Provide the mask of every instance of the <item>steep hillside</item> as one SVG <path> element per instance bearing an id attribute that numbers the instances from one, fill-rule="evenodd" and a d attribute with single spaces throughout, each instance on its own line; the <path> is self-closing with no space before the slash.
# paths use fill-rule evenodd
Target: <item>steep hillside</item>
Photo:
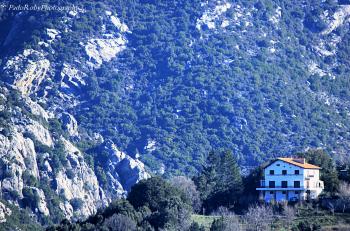
<path id="1" fill-rule="evenodd" d="M 8 16 L 12 26 L 3 40 L 3 71 L 6 81 L 16 86 L 23 94 L 33 96 L 53 112 L 66 111 L 76 118 L 83 137 L 96 134 L 114 141 L 118 147 L 134 156 L 140 154 L 142 159 L 154 170 L 160 170 L 193 172 L 199 168 L 208 150 L 220 148 L 232 150 L 243 165 L 254 165 L 275 155 L 284 155 L 308 147 L 321 147 L 334 151 L 334 156 L 343 155 L 349 148 L 347 137 L 349 97 L 347 70 L 347 48 L 349 5 L 341 5 L 336 2 L 313 3 L 295 2 L 296 3 L 265 1 L 211 1 L 171 2 L 151 1 L 81 2 L 79 11 L 47 13 L 27 12 Z M 5 19 L 4 25 L 10 25 Z M 20 34 L 31 34 L 24 37 Z"/>
<path id="2" fill-rule="evenodd" d="M 49 194 L 62 199 L 61 210 L 66 217 L 89 215 L 102 203 L 107 203 L 112 198 L 124 195 L 136 181 L 149 176 L 143 163 L 149 171 L 170 174 L 193 174 L 200 169 L 208 152 L 213 149 L 231 149 L 242 167 L 254 166 L 272 157 L 291 154 L 309 147 L 321 147 L 330 151 L 338 161 L 348 158 L 350 129 L 349 35 L 350 3 L 333 1 L 320 2 L 256 0 L 246 1 L 204 1 L 116 0 L 92 1 L 84 0 L 76 3 L 77 8 L 60 11 L 15 11 L 3 6 L 0 12 L 1 72 L 5 102 L 15 89 L 19 92 L 18 99 L 26 101 L 20 106 L 3 110 L 5 120 L 0 146 L 3 165 L 11 169 L 11 174 L 0 177 L 3 192 L 17 191 L 10 198 L 19 203 L 25 196 L 24 192 L 34 194 L 46 202 Z M 52 213 L 49 203 L 34 203 L 42 214 Z M 41 0 L 34 3 L 56 5 L 58 1 Z M 23 182 L 27 167 L 27 174 L 35 183 Z M 31 4 L 31 1 L 11 1 L 12 4 Z M 73 6 L 67 1 L 59 1 L 61 6 Z M 89 181 L 93 187 L 81 187 Z M 50 185 L 47 193 L 41 185 Z M 8 164 L 11 158 L 18 160 L 13 164 Z M 40 114 L 29 110 L 39 108 Z M 81 201 L 88 204 L 81 208 Z"/>
<path id="3" fill-rule="evenodd" d="M 75 147 L 69 140 L 68 133 L 62 129 L 65 125 L 48 113 L 39 105 L 27 98 L 23 98 L 8 86 L 0 89 L 1 128 L 0 141 L 0 174 L 1 198 L 7 201 L 11 201 L 15 204 L 25 208 L 30 208 L 43 223 L 48 222 L 47 217 L 56 223 L 65 218 L 74 218 L 85 217 L 96 212 L 99 207 L 105 206 L 113 199 L 123 196 L 130 187 L 140 179 L 147 178 L 147 174 L 143 168 L 143 164 L 121 152 L 109 141 L 100 145 L 108 155 L 108 166 L 104 170 L 106 177 L 104 182 L 100 181 L 93 170 L 94 166 L 87 162 L 82 152 Z"/>

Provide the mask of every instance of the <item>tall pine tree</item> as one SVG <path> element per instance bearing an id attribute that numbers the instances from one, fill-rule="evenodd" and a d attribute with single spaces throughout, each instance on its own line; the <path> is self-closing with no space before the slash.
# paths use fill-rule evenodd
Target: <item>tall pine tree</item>
<path id="1" fill-rule="evenodd" d="M 202 173 L 193 179 L 200 193 L 201 199 L 203 201 L 205 201 L 212 192 L 214 191 L 216 184 L 218 176 L 218 167 L 220 164 L 220 156 L 216 153 L 212 150 L 208 155 L 206 163 L 203 167 Z"/>
<path id="2" fill-rule="evenodd" d="M 320 178 L 323 182 L 324 180 L 325 187 L 325 191 L 332 193 L 336 193 L 338 191 L 339 187 L 339 181 L 338 176 L 333 159 L 323 150 L 321 149 L 311 149 L 303 153 L 299 153 L 297 154 L 298 156 L 306 159 L 306 161 L 310 163 L 321 167 L 320 174 Z"/>
<path id="3" fill-rule="evenodd" d="M 198 188 L 201 194 L 201 198 L 203 201 L 203 205 L 207 212 L 213 211 L 220 206 L 224 206 L 230 208 L 232 208 L 237 201 L 242 191 L 243 187 L 242 179 L 240 173 L 238 165 L 231 151 L 226 151 L 217 153 L 215 152 L 210 152 L 207 159 L 207 163 L 202 172 L 195 180 Z"/>

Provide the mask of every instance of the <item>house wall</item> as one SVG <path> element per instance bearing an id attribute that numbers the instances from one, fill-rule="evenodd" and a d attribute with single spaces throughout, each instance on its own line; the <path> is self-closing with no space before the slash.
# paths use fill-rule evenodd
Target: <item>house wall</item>
<path id="1" fill-rule="evenodd" d="M 288 190 L 285 191 L 281 190 L 275 190 L 271 191 L 264 191 L 264 197 L 263 197 L 266 202 L 269 202 L 273 200 L 279 201 L 286 200 L 294 200 L 305 199 L 305 194 L 303 191 L 297 190 L 298 191 Z M 285 192 L 285 194 L 282 193 Z"/>
<path id="2" fill-rule="evenodd" d="M 300 181 L 300 187 L 304 187 L 304 169 L 300 167 L 278 160 L 269 166 L 265 168 L 264 173 L 266 186 L 270 185 L 269 184 L 269 181 L 275 181 L 275 185 L 277 189 L 278 188 L 282 187 L 282 181 L 287 181 L 288 187 L 290 188 L 294 187 L 294 181 Z M 287 170 L 287 175 L 282 175 L 282 170 Z M 299 175 L 295 175 L 294 171 L 299 169 Z M 270 170 L 274 170 L 274 175 L 270 175 Z"/>
<path id="3" fill-rule="evenodd" d="M 276 192 L 272 191 L 264 191 L 263 193 L 265 194 L 264 199 L 266 202 L 271 202 L 269 201 L 275 200 L 274 197 L 275 199 L 274 194 Z"/>
<path id="4" fill-rule="evenodd" d="M 268 202 L 272 200 L 280 201 L 284 200 L 303 199 L 301 200 L 307 199 L 308 192 L 311 199 L 316 199 L 323 190 L 323 182 L 319 180 L 319 169 L 305 169 L 288 163 L 280 160 L 278 160 L 273 163 L 264 169 L 264 174 L 265 186 L 261 192 L 261 196 Z M 270 190 L 269 187 L 269 181 L 275 181 L 275 188 Z M 300 181 L 300 187 L 294 189 L 294 181 Z M 287 181 L 287 188 L 282 188 L 282 181 Z M 287 171 L 286 175 L 281 174 L 283 169 Z M 275 170 L 273 175 L 270 174 L 270 170 Z M 295 170 L 299 170 L 299 174 L 295 175 Z"/>
<path id="5" fill-rule="evenodd" d="M 321 193 L 323 189 L 323 182 L 319 180 L 319 175 L 320 177 L 319 170 L 311 169 L 307 169 L 304 171 L 304 175 L 306 190 L 310 190 L 310 195 L 311 199 L 316 199 Z"/>

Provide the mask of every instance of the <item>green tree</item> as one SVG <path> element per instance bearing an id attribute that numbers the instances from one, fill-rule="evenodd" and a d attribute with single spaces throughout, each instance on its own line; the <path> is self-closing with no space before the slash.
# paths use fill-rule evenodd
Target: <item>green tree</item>
<path id="1" fill-rule="evenodd" d="M 225 151 L 221 160 L 221 167 L 219 170 L 219 178 L 221 181 L 218 187 L 222 187 L 222 190 L 226 190 L 228 189 L 232 191 L 233 192 L 241 192 L 242 187 L 242 180 L 240 170 L 238 165 L 231 151 Z"/>
<path id="2" fill-rule="evenodd" d="M 218 218 L 220 219 L 215 219 L 212 224 L 210 228 L 210 231 L 224 231 L 225 229 L 224 218 L 222 217 Z"/>
<path id="3" fill-rule="evenodd" d="M 199 191 L 200 191 L 200 194 L 202 201 L 206 200 L 208 197 L 214 190 L 218 176 L 217 167 L 220 163 L 220 156 L 216 153 L 212 151 L 208 154 L 206 164 L 203 168 L 202 172 L 196 177 L 194 179 L 195 182 Z"/>
<path id="4" fill-rule="evenodd" d="M 153 227 L 157 229 L 162 228 L 171 229 L 187 229 L 190 225 L 190 216 L 192 212 L 191 203 L 184 194 L 184 193 L 179 190 L 163 179 L 159 177 L 154 177 L 149 179 L 140 181 L 140 182 L 132 187 L 127 199 L 136 209 L 140 209 L 143 207 L 148 207 L 152 213 L 147 219 Z"/>
<path id="5" fill-rule="evenodd" d="M 257 202 L 259 196 L 259 192 L 256 189 L 259 184 L 260 186 L 260 180 L 264 179 L 263 178 L 263 166 L 259 166 L 250 172 L 250 174 L 244 177 L 243 180 L 243 192 L 239 203 L 242 208 L 247 209 L 249 205 L 250 205 Z"/>
<path id="6" fill-rule="evenodd" d="M 324 180 L 325 187 L 325 191 L 332 193 L 338 192 L 339 186 L 340 181 L 339 183 L 338 175 L 336 170 L 334 161 L 332 159 L 324 150 L 320 149 L 311 149 L 305 152 L 296 154 L 298 155 L 298 156 L 306 159 L 306 161 L 310 163 L 321 167 L 320 174 L 320 178 L 323 182 Z"/>
<path id="7" fill-rule="evenodd" d="M 243 187 L 242 179 L 241 177 L 239 168 L 235 159 L 230 151 L 216 153 L 214 152 L 210 152 L 207 159 L 207 164 L 200 175 L 194 179 L 200 193 L 204 208 L 208 212 L 212 211 L 220 206 L 224 206 L 230 208 L 232 208 L 234 204 L 238 202 L 238 199 L 241 194 Z"/>
<path id="8" fill-rule="evenodd" d="M 189 231 L 205 231 L 205 228 L 202 226 L 198 226 L 200 225 L 196 222 L 192 223 L 189 229 Z"/>

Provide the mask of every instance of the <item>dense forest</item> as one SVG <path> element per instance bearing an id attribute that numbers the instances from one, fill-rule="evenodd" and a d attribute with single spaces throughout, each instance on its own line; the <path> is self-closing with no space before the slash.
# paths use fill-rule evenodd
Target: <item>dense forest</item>
<path id="1" fill-rule="evenodd" d="M 111 225 L 122 223 L 121 229 L 157 230 L 187 228 L 191 230 L 202 230 L 201 224 L 192 215 L 212 216 L 212 230 L 219 230 L 231 223 L 242 225 L 254 225 L 252 214 L 268 214 L 269 224 L 255 229 L 270 227 L 285 227 L 303 230 L 318 230 L 317 222 L 335 224 L 328 216 L 336 213 L 347 214 L 348 197 L 346 193 L 348 176 L 339 174 L 349 163 L 350 120 L 349 35 L 350 2 L 341 0 L 312 1 L 262 0 L 190 0 L 106 0 L 100 1 L 14 0 L 0 5 L 0 145 L 3 149 L 1 162 L 0 182 L 7 181 L 7 188 L 0 184 L 2 204 L 11 208 L 13 214 L 8 223 L 0 224 L 3 229 L 39 229 L 37 221 L 58 230 L 108 230 Z M 307 203 L 294 211 L 297 218 L 292 221 L 277 219 L 291 211 L 290 207 L 266 206 L 258 203 L 255 187 L 261 176 L 261 165 L 277 157 L 296 154 L 323 168 L 322 180 L 327 182 L 325 196 L 320 201 Z M 17 11 L 6 8 L 10 4 L 77 6 L 79 11 Z M 26 129 L 33 124 L 37 124 L 37 133 L 51 138 L 51 145 L 46 145 Z M 304 215 L 322 207 L 321 215 L 315 212 L 315 217 L 324 216 L 322 221 L 305 223 Z M 93 187 L 85 187 L 76 195 L 74 185 L 85 175 Z M 31 161 L 22 148 L 22 143 L 12 141 L 16 133 L 32 152 Z M 130 172 L 137 173 L 133 177 L 134 182 L 147 177 L 132 188 L 128 183 Z M 44 111 L 47 119 L 33 114 L 33 104 Z M 107 207 L 86 219 L 83 215 L 95 213 L 99 201 Z M 74 132 L 70 133 L 63 115 L 68 115 Z M 50 226 L 60 222 L 69 213 L 70 220 L 64 220 L 60 226 Z M 68 193 L 59 183 L 72 186 Z M 37 166 L 36 175 L 31 172 L 33 164 Z M 18 154 L 11 160 L 6 159 L 12 153 Z M 39 203 L 47 214 L 38 211 Z M 90 209 L 85 209 L 86 202 L 90 202 Z M 188 192 L 180 185 L 187 185 Z M 129 166 L 132 171 L 123 171 Z"/>
<path id="2" fill-rule="evenodd" d="M 257 168 L 248 176 L 242 178 L 238 171 L 237 163 L 229 152 L 211 153 L 203 167 L 204 171 L 192 179 L 185 177 L 177 177 L 167 180 L 157 177 L 144 180 L 134 186 L 126 199 L 118 200 L 84 221 L 72 223 L 67 220 L 62 221 L 60 225 L 48 228 L 47 231 L 74 230 L 111 230 L 115 231 L 134 230 L 170 230 L 203 231 L 208 230 L 212 231 L 255 230 L 275 230 L 312 231 L 327 227 L 348 227 L 350 220 L 345 218 L 349 216 L 350 208 L 349 198 L 350 178 L 350 172 L 343 176 L 341 184 L 335 164 L 323 150 L 309 150 L 308 152 L 295 154 L 300 157 L 304 157 L 311 163 L 322 166 L 321 179 L 326 183 L 326 189 L 318 200 L 299 202 L 265 204 L 258 200 L 258 195 L 255 189 L 262 175 L 262 167 Z M 207 214 L 210 219 L 206 228 L 200 220 L 200 216 L 191 214 Z"/>
<path id="3" fill-rule="evenodd" d="M 141 154 L 141 158 L 153 171 L 164 167 L 171 174 L 187 173 L 194 174 L 199 170 L 208 152 L 213 149 L 231 150 L 241 166 L 254 166 L 276 156 L 285 155 L 311 147 L 321 147 L 330 151 L 332 156 L 342 161 L 348 148 L 347 144 L 349 121 L 348 116 L 349 84 L 348 71 L 347 24 L 340 25 L 328 34 L 324 34 L 332 24 L 331 17 L 322 16 L 325 11 L 328 15 L 334 14 L 346 3 L 334 1 L 293 2 L 264 0 L 223 2 L 211 1 L 204 3 L 200 1 L 83 1 L 75 3 L 87 10 L 73 20 L 66 31 L 67 25 L 56 18 L 65 16 L 63 12 L 33 12 L 22 23 L 23 33 L 30 36 L 16 37 L 2 52 L 3 59 L 23 48 L 43 49 L 36 44 L 45 36 L 44 28 L 54 28 L 65 32 L 60 34 L 60 39 L 50 47 L 55 51 L 48 55 L 49 60 L 55 63 L 55 68 L 59 70 L 64 63 L 82 63 L 86 61 L 84 48 L 80 45 L 81 39 L 101 36 L 103 29 L 98 25 L 105 24 L 106 28 L 113 28 L 101 16 L 106 11 L 114 11 L 131 32 L 125 34 L 127 41 L 126 48 L 114 59 L 101 65 L 96 71 L 79 64 L 80 70 L 86 74 L 86 84 L 80 89 L 75 89 L 74 95 L 81 103 L 68 110 L 77 118 L 81 134 L 89 135 L 98 132 L 131 155 Z M 49 87 L 49 91 L 41 90 L 32 95 L 39 99 L 45 94 L 49 99 L 45 101 L 47 108 L 57 103 L 57 97 L 63 91 L 59 86 L 59 74 L 50 81 L 41 84 Z M 14 13 L 5 12 L 2 17 L 2 31 L 10 28 Z M 330 47 L 323 48 L 335 54 L 324 56 L 318 54 L 318 45 L 330 42 Z M 81 148 L 94 156 L 93 149 L 89 150 L 93 145 L 81 140 Z M 214 28 L 200 21 L 205 15 L 213 17 Z M 230 8 L 218 14 L 215 8 L 230 3 Z M 331 41 L 337 37 L 336 48 L 331 47 Z M 55 4 L 55 0 L 40 2 Z M 229 26 L 219 26 L 224 22 L 229 22 Z"/>
<path id="4" fill-rule="evenodd" d="M 348 133 L 342 129 L 349 126 L 346 106 L 327 105 L 323 100 L 319 100 L 313 95 L 323 91 L 346 102 L 349 98 L 346 59 L 339 57 L 335 61 L 342 71 L 336 79 L 311 75 L 306 69 L 302 56 L 313 56 L 307 50 L 314 45 L 313 38 L 318 36 L 309 24 L 315 27 L 318 12 L 335 10 L 337 5 L 331 2 L 305 6 L 301 3 L 280 3 L 283 15 L 276 31 L 267 19 L 279 5 L 271 1 L 260 2 L 248 1 L 234 3 L 245 8 L 257 8 L 250 21 L 257 26 L 243 33 L 235 26 L 215 31 L 205 28 L 199 32 L 195 25 L 203 10 L 199 7 L 201 2 L 191 1 L 168 2 L 158 1 L 121 3 L 117 6 L 128 6 L 118 10 L 133 33 L 129 37 L 128 49 L 117 58 L 116 63 L 110 63 L 100 69 L 95 76 L 90 76 L 90 83 L 86 98 L 93 99 L 80 106 L 90 109 L 88 113 L 80 113 L 78 120 L 85 127 L 92 130 L 99 128 L 106 137 L 110 137 L 122 148 L 130 153 L 141 153 L 142 159 L 153 169 L 162 162 L 170 172 L 179 171 L 189 173 L 198 171 L 209 149 L 231 149 L 241 165 L 255 165 L 277 155 L 284 155 L 310 147 L 323 147 L 329 150 L 339 150 L 338 155 L 342 155 L 339 140 L 347 139 Z M 271 40 L 277 40 L 278 52 L 271 54 L 268 50 L 271 46 Z M 144 149 L 151 140 L 155 142 L 154 150 Z M 228 18 L 235 16 L 234 7 L 225 13 Z M 270 31 L 263 39 L 259 34 Z M 99 120 L 95 122 L 95 115 L 99 115 Z M 132 86 L 132 90 L 127 90 L 127 86 Z"/>

